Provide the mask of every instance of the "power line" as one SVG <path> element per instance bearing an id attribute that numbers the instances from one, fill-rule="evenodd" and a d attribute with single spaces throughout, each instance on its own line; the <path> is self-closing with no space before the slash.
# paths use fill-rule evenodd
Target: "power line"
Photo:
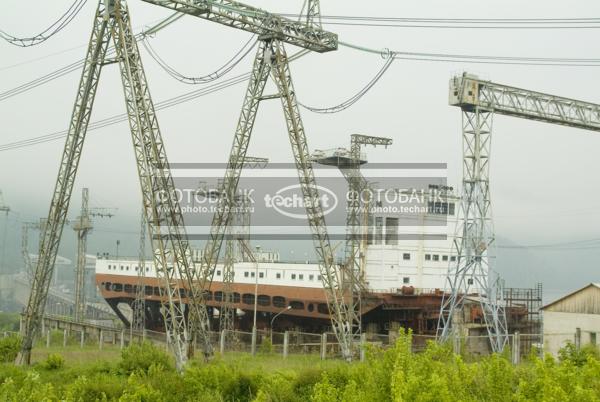
<path id="1" fill-rule="evenodd" d="M 337 105 L 331 107 L 321 108 L 311 107 L 304 104 L 299 101 L 298 100 L 298 104 L 304 108 L 312 112 L 326 114 L 338 113 L 350 107 L 360 100 L 381 78 L 389 68 L 394 61 L 394 57 L 388 57 L 380 70 L 371 81 L 364 86 L 359 92 L 345 101 Z"/>
<path id="2" fill-rule="evenodd" d="M 75 0 L 71 5 L 68 10 L 64 12 L 62 16 L 46 29 L 39 33 L 33 36 L 20 38 L 7 33 L 0 29 L 0 37 L 11 44 L 20 47 L 29 47 L 41 44 L 62 30 L 76 17 L 87 2 L 87 0 Z"/>
<path id="3" fill-rule="evenodd" d="M 257 40 L 255 40 L 255 35 L 253 35 L 236 54 L 232 57 L 222 66 L 212 73 L 198 77 L 192 77 L 181 74 L 162 59 L 157 53 L 151 45 L 146 36 L 142 41 L 142 44 L 153 60 L 166 72 L 173 78 L 180 82 L 193 85 L 204 84 L 214 81 L 226 75 L 242 61 L 257 44 Z"/>

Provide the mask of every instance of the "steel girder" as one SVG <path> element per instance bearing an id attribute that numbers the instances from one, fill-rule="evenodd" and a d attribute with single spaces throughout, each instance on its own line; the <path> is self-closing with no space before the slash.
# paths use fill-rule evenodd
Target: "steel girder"
<path id="1" fill-rule="evenodd" d="M 514 87 L 481 80 L 465 73 L 460 77 L 456 77 L 451 80 L 451 104 L 468 110 L 478 107 L 482 110 L 487 110 L 495 113 L 555 124 L 595 131 L 600 131 L 600 105 L 591 103 Z"/>
<path id="2" fill-rule="evenodd" d="M 475 291 L 482 310 L 491 346 L 494 352 L 501 352 L 508 342 L 506 318 L 500 290 L 494 276 L 491 264 L 493 259 L 494 233 L 492 220 L 489 181 L 489 167 L 493 114 L 488 111 L 477 108 L 472 111 L 463 110 L 463 171 L 462 196 L 454 245 L 456 261 L 450 263 L 447 278 L 447 289 L 450 291 L 445 293 L 442 302 L 438 326 L 438 339 L 445 341 L 458 334 L 463 306 L 471 288 Z"/>
<path id="3" fill-rule="evenodd" d="M 280 40 L 287 43 L 317 52 L 324 52 L 338 50 L 338 39 L 336 34 L 320 29 L 320 14 L 319 2 L 315 0 L 309 2 L 308 23 L 291 20 L 255 7 L 231 0 L 143 0 L 143 1 L 164 7 L 221 24 L 256 34 L 261 38 L 268 37 Z M 314 23 L 315 17 L 319 24 Z"/>

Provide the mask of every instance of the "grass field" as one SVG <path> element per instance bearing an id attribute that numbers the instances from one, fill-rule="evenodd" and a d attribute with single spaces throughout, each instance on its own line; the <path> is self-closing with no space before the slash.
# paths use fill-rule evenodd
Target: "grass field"
<path id="1" fill-rule="evenodd" d="M 120 401 L 124 402 L 143 401 L 220 401 L 292 402 L 309 401 L 320 402 L 407 401 L 600 401 L 600 358 L 597 350 L 592 348 L 578 350 L 571 344 L 562 350 L 559 358 L 531 356 L 518 366 L 512 365 L 506 355 L 494 355 L 476 360 L 453 354 L 450 345 L 430 344 L 423 353 L 411 353 L 411 335 L 401 333 L 395 346 L 386 350 L 373 348 L 368 351 L 366 361 L 349 364 L 339 360 L 320 360 L 318 355 L 290 355 L 286 360 L 279 354 L 261 353 L 254 357 L 243 353 L 228 353 L 223 356 L 216 356 L 208 363 L 198 359 L 191 360 L 183 374 L 176 371 L 171 357 L 161 348 L 148 344 L 131 346 L 122 350 L 117 345 L 107 344 L 100 351 L 97 344 L 77 345 L 47 347 L 40 345 L 34 349 L 32 367 L 16 367 L 12 362 L 18 348 L 18 338 L 0 339 L 0 357 L 5 363 L 0 364 L 0 401 Z"/>

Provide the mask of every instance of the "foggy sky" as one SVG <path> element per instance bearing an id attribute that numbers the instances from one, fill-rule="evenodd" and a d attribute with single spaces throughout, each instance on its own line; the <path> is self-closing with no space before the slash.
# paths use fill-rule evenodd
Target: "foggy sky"
<path id="1" fill-rule="evenodd" d="M 302 110 L 310 150 L 346 146 L 352 133 L 391 137 L 395 144 L 388 150 L 368 149 L 370 159 L 385 162 L 447 162 L 450 184 L 458 187 L 461 175 L 461 110 L 448 106 L 448 82 L 452 75 L 466 70 L 496 82 L 599 103 L 599 67 L 518 66 L 396 60 L 381 81 L 363 99 L 347 111 L 332 115 L 318 115 Z M 594 133 L 502 116 L 495 116 L 491 172 L 492 202 L 499 245 L 551 244 L 598 238 L 600 182 L 596 176 L 600 168 L 600 137 Z M 506 56 L 596 58 L 599 52 L 595 38 L 600 29 L 529 30 L 384 28 L 329 26 L 344 41 L 372 47 L 406 51 Z M 96 220 L 96 231 L 89 239 L 89 252 L 114 251 L 115 238 L 122 238 L 122 254 L 136 254 L 140 194 L 128 126 L 126 122 L 88 133 L 71 204 L 71 217 L 78 215 L 81 187 L 90 187 L 92 205 L 118 208 L 117 216 L 110 221 Z M 245 83 L 157 113 L 170 162 L 226 162 L 246 87 Z M 600 16 L 600 5 L 597 1 L 515 0 L 493 1 L 331 1 L 322 1 L 322 14 L 336 15 L 451 18 L 571 18 Z M 46 216 L 64 140 L 0 153 L 0 188 L 15 213 L 9 219 L 9 254 L 18 259 L 20 222 Z M 371 79 L 384 62 L 379 56 L 344 48 L 334 53 L 308 55 L 291 66 L 299 100 L 312 106 L 331 106 L 346 100 Z M 251 35 L 192 17 L 185 17 L 151 39 L 152 46 L 170 64 L 190 77 L 206 75 L 225 63 Z M 510 286 L 533 286 L 536 281 L 543 281 L 547 291 L 556 295 L 598 280 L 598 249 L 567 250 L 499 249 L 498 267 Z M 67 129 L 80 73 L 76 72 L 19 96 L 0 102 L 0 140 L 2 144 Z M 0 41 L 0 93 L 83 58 L 97 1 L 90 1 L 72 24 L 45 44 L 24 50 Z M 274 162 L 291 162 L 292 158 L 280 104 L 274 101 L 261 104 L 248 155 L 268 157 Z M 66 10 L 72 1 L 30 2 L 3 0 L 0 28 L 19 37 L 39 32 Z M 125 112 L 117 64 L 103 70 L 92 121 Z M 198 88 L 175 82 L 141 50 L 154 102 Z M 170 11 L 139 1 L 129 1 L 135 31 L 169 15 Z M 298 13 L 302 1 L 255 1 L 249 3 L 276 12 Z M 61 253 L 71 258 L 75 252 L 73 231 L 66 227 Z M 252 67 L 249 56 L 229 76 L 245 73 Z"/>

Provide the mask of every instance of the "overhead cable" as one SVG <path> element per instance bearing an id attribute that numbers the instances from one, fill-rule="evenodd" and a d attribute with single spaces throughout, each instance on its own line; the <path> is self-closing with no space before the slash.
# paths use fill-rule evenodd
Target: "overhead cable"
<path id="1" fill-rule="evenodd" d="M 142 40 L 142 44 L 153 60 L 166 72 L 173 78 L 180 82 L 193 85 L 204 84 L 214 81 L 224 76 L 239 64 L 250 52 L 256 45 L 257 41 L 254 35 L 243 45 L 243 46 L 239 51 L 222 66 L 210 74 L 198 77 L 191 77 L 181 74 L 162 59 L 157 53 L 151 45 L 147 36 Z"/>
<path id="2" fill-rule="evenodd" d="M 71 5 L 67 11 L 65 11 L 61 17 L 46 29 L 39 33 L 30 37 L 17 37 L 6 32 L 0 29 L 0 38 L 1 38 L 13 45 L 21 47 L 29 47 L 41 44 L 62 30 L 76 17 L 87 2 L 87 0 L 75 0 Z"/>
<path id="3" fill-rule="evenodd" d="M 387 58 L 384 64 L 377 74 L 358 92 L 356 94 L 345 101 L 337 105 L 330 107 L 319 108 L 315 107 L 311 107 L 304 104 L 298 101 L 299 105 L 308 110 L 317 113 L 328 114 L 337 113 L 342 111 L 350 107 L 360 100 L 381 78 L 389 68 L 394 61 L 394 57 L 388 57 Z M 393 56 L 393 54 L 389 55 Z"/>

